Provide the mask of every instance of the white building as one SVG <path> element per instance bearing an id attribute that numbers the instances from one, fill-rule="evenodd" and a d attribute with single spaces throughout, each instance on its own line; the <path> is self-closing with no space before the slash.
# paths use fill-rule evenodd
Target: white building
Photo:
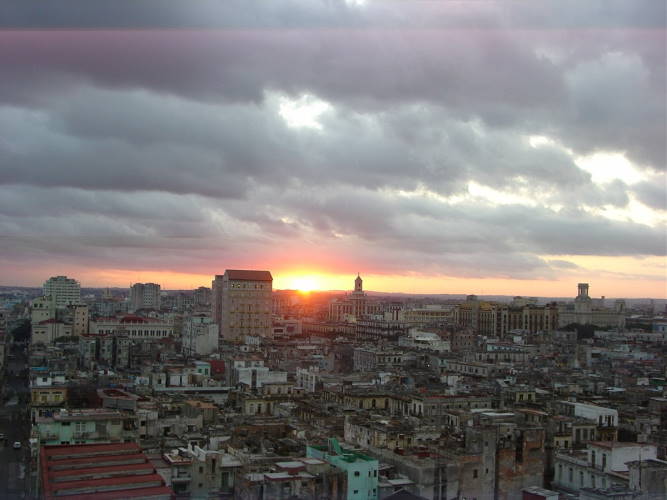
<path id="1" fill-rule="evenodd" d="M 316 391 L 319 382 L 321 378 L 321 375 L 317 367 L 309 367 L 308 369 L 304 368 L 296 368 L 296 380 L 297 386 L 303 388 L 307 392 L 312 393 Z"/>
<path id="2" fill-rule="evenodd" d="M 287 383 L 287 372 L 281 372 L 271 371 L 269 367 L 265 366 L 263 360 L 256 358 L 249 358 L 247 359 L 241 359 L 233 360 L 231 364 L 231 385 L 244 384 L 253 389 L 261 388 L 264 384 Z"/>
<path id="3" fill-rule="evenodd" d="M 222 291 L 221 334 L 224 339 L 230 341 L 241 341 L 247 335 L 269 338 L 272 332 L 272 277 L 270 271 L 242 270 L 226 270 L 223 276 Z"/>
<path id="4" fill-rule="evenodd" d="M 597 441 L 588 443 L 586 450 L 573 450 L 556 452 L 554 459 L 554 477 L 553 486 L 557 488 L 572 492 L 576 492 L 584 488 L 595 488 L 628 487 L 628 463 L 640 460 L 647 460 L 656 459 L 657 449 L 655 445 L 642 444 L 630 442 Z"/>
<path id="5" fill-rule="evenodd" d="M 599 427 L 618 427 L 618 411 L 614 409 L 591 404 L 566 401 L 559 401 L 557 404 L 563 413 L 569 416 L 578 417 L 596 422 Z"/>
<path id="6" fill-rule="evenodd" d="M 435 332 L 424 331 L 417 328 L 411 328 L 409 331 L 407 336 L 399 337 L 398 345 L 402 347 L 417 348 L 440 352 L 446 352 L 451 351 L 451 344 L 449 340 L 444 340 Z"/>
<path id="7" fill-rule="evenodd" d="M 131 339 L 157 339 L 171 337 L 173 334 L 173 324 L 167 322 L 156 318 L 148 318 L 131 315 L 127 315 L 117 318 L 101 318 L 95 321 L 90 321 L 90 333 L 95 334 L 122 334 L 127 336 Z"/>
<path id="8" fill-rule="evenodd" d="M 564 305 L 560 305 L 558 311 L 558 323 L 560 327 L 575 323 L 585 325 L 595 325 L 601 327 L 614 327 L 621 330 L 625 328 L 625 303 L 621 300 L 616 301 L 614 309 L 606 308 L 603 300 L 594 301 L 589 295 L 589 283 L 578 283 L 578 295 L 571 304 Z"/>
<path id="9" fill-rule="evenodd" d="M 160 309 L 161 299 L 161 288 L 159 284 L 151 283 L 134 283 L 130 289 L 130 306 L 131 310 L 135 311 L 139 309 Z"/>
<path id="10" fill-rule="evenodd" d="M 77 304 L 81 302 L 80 285 L 76 280 L 68 278 L 65 276 L 56 276 L 48 279 L 43 285 L 43 295 L 50 297 L 53 304 L 56 308 L 63 308 L 71 304 Z"/>
<path id="11" fill-rule="evenodd" d="M 211 317 L 205 314 L 196 314 L 185 318 L 183 323 L 182 338 L 182 353 L 188 356 L 197 355 L 209 355 L 217 352 L 219 336 L 218 333 L 218 325 L 213 322 Z"/>

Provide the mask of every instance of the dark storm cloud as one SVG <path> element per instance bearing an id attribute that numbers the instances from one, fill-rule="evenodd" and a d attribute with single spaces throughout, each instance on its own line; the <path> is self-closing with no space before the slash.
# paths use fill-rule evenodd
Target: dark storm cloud
<path id="1" fill-rule="evenodd" d="M 659 69 L 635 50 L 631 40 L 664 56 L 664 34 L 629 32 L 621 38 L 603 32 L 596 35 L 606 41 L 595 54 L 578 55 L 578 47 L 569 47 L 563 61 L 555 62 L 536 53 L 535 49 L 548 34 L 516 33 L 503 30 L 373 30 L 229 30 L 218 32 L 128 32 L 0 33 L 0 62 L 8 75 L 0 83 L 0 101 L 38 106 L 51 94 L 59 98 L 67 97 L 73 81 L 122 90 L 141 88 L 209 102 L 261 102 L 268 88 L 294 95 L 307 91 L 338 105 L 348 105 L 374 112 L 401 103 L 419 102 L 444 106 L 453 114 L 465 120 L 481 119 L 492 127 L 523 128 L 561 139 L 581 153 L 614 148 L 625 151 L 639 163 L 664 169 L 665 85 Z M 581 46 L 589 43 L 589 37 L 581 37 Z"/>
<path id="2" fill-rule="evenodd" d="M 4 0 L 0 5 L 0 27 L 9 28 L 183 28 L 263 27 L 268 28 L 305 27 L 329 27 L 346 24 L 393 26 L 496 26 L 508 23 L 517 28 L 569 28 L 586 27 L 615 28 L 630 25 L 640 27 L 664 27 L 665 3 L 649 0 L 589 0 L 584 3 L 577 0 L 543 0 L 532 2 L 517 0 L 507 0 L 500 2 L 405 2 L 400 0 L 360 3 L 337 0 L 276 0 L 269 2 L 238 0 L 198 0 L 194 2 L 183 2 L 179 0 L 117 0 L 111 4 L 104 0 L 72 0 L 46 3 L 39 0 Z"/>
<path id="3" fill-rule="evenodd" d="M 0 28 L 191 28 L 263 27 L 273 28 L 334 26 L 341 23 L 349 24 L 362 21 L 358 9 L 351 9 L 344 0 L 275 0 L 271 2 L 240 0 L 198 0 L 194 2 L 184 2 L 180 0 L 117 0 L 112 3 L 102 0 L 71 0 L 46 3 L 38 0 L 4 0 L 0 5 Z"/>

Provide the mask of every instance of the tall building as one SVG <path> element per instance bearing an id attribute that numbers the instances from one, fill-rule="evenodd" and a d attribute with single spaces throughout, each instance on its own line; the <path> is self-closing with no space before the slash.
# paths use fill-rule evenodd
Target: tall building
<path id="1" fill-rule="evenodd" d="M 329 305 L 329 319 L 332 321 L 346 321 L 348 320 L 355 321 L 366 316 L 383 313 L 381 304 L 376 303 L 369 301 L 367 296 L 363 289 L 363 281 L 359 273 L 354 282 L 354 291 L 346 296 L 342 299 L 334 299 Z"/>
<path id="2" fill-rule="evenodd" d="M 271 336 L 272 318 L 272 277 L 270 271 L 244 270 L 226 270 L 222 278 L 221 334 L 224 339 L 230 341 L 236 341 L 243 340 L 246 335 L 263 337 L 267 338 Z"/>
<path id="3" fill-rule="evenodd" d="M 161 300 L 161 296 L 160 294 L 161 288 L 159 284 L 151 283 L 134 283 L 130 289 L 130 306 L 132 310 L 145 309 L 160 309 Z"/>
<path id="4" fill-rule="evenodd" d="M 57 308 L 63 308 L 71 304 L 77 304 L 81 302 L 80 285 L 76 280 L 68 278 L 65 276 L 56 276 L 48 279 L 43 285 L 43 295 L 51 297 L 52 304 Z"/>
<path id="5" fill-rule="evenodd" d="M 213 282 L 212 280 L 211 295 L 210 301 L 211 303 L 211 317 L 214 323 L 218 324 L 220 329 L 222 324 L 222 302 L 223 280 L 224 275 L 215 275 Z"/>
<path id="6" fill-rule="evenodd" d="M 71 314 L 72 320 L 72 335 L 76 336 L 80 336 L 88 333 L 89 325 L 89 309 L 87 305 L 76 305 L 69 308 Z"/>

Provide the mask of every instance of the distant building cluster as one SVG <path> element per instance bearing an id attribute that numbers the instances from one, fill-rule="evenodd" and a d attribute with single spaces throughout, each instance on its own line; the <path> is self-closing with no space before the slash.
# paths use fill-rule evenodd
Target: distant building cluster
<path id="1" fill-rule="evenodd" d="M 60 275 L 45 282 L 42 296 L 16 300 L 11 309 L 0 311 L 2 373 L 25 377 L 29 384 L 27 407 L 31 438 L 24 443 L 29 491 L 40 498 L 171 498 L 300 499 L 520 499 L 649 500 L 667 498 L 667 320 L 653 303 L 642 305 L 590 298 L 588 284 L 579 283 L 577 296 L 568 301 L 522 297 L 509 298 L 385 296 L 364 291 L 362 276 L 358 274 L 349 293 L 274 290 L 270 271 L 229 269 L 213 277 L 211 288 L 169 291 L 154 283 L 135 283 L 128 289 L 82 289 L 77 281 Z M 25 346 L 6 333 L 22 321 L 29 321 L 30 339 Z M 17 356 L 25 358 L 26 370 L 16 373 Z"/>

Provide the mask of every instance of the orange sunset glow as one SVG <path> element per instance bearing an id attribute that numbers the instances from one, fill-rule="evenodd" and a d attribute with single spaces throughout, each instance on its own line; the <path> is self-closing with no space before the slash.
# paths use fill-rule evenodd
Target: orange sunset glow
<path id="1" fill-rule="evenodd" d="M 635 259 L 619 259 L 628 275 L 628 279 L 621 279 L 612 273 L 602 273 L 599 269 L 609 265 L 612 258 L 596 257 L 574 259 L 581 268 L 550 280 L 539 280 L 500 278 L 471 278 L 448 276 L 441 276 L 386 274 L 360 271 L 365 289 L 369 291 L 395 293 L 434 294 L 521 295 L 525 296 L 570 297 L 575 295 L 576 283 L 590 281 L 592 296 L 635 298 L 650 297 L 665 298 L 667 294 L 662 280 L 631 279 L 643 273 L 654 273 L 658 275 L 665 272 L 665 261 L 659 258 Z M 63 271 L 79 278 L 83 287 L 126 287 L 135 282 L 158 282 L 165 289 L 192 289 L 202 286 L 210 287 L 213 274 L 222 274 L 223 268 L 207 274 L 151 270 L 131 271 L 119 269 L 106 269 L 90 272 L 80 269 L 73 268 Z M 347 291 L 352 289 L 356 271 L 337 274 L 323 272 L 286 269 L 288 270 L 272 270 L 274 290 L 296 290 L 304 292 L 336 290 Z M 49 271 L 35 269 L 35 284 Z"/>

